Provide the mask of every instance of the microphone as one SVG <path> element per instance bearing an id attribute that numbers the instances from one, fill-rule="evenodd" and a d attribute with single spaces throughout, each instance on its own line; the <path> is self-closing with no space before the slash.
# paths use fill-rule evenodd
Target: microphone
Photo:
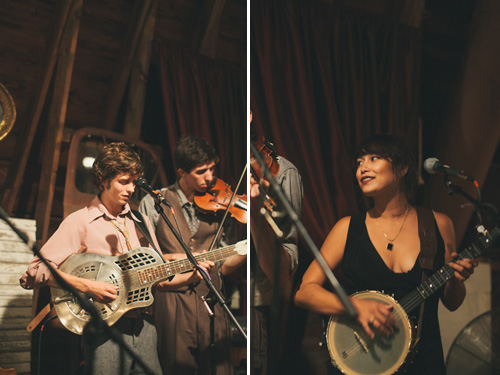
<path id="1" fill-rule="evenodd" d="M 160 203 L 164 203 L 166 205 L 171 208 L 171 204 L 162 196 L 158 190 L 154 190 L 148 183 L 146 179 L 142 177 L 140 177 L 134 182 L 137 187 L 153 197 L 156 201 Z"/>
<path id="2" fill-rule="evenodd" d="M 453 176 L 469 181 L 473 182 L 476 180 L 472 177 L 467 175 L 462 171 L 459 171 L 454 169 L 449 166 L 444 164 L 434 157 L 430 157 L 424 161 L 424 168 L 427 172 L 431 174 L 442 173 L 448 176 Z"/>

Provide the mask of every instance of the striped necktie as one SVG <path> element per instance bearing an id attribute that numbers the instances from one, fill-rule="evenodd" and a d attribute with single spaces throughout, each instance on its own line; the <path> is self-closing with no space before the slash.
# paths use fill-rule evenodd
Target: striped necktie
<path id="1" fill-rule="evenodd" d="M 194 206 L 190 203 L 186 203 L 184 207 L 185 207 L 187 213 L 186 217 L 188 224 L 190 230 L 193 235 L 197 232 L 199 225 L 199 220 L 196 214 L 196 210 Z"/>
<path id="2" fill-rule="evenodd" d="M 126 215 L 124 218 L 124 225 L 123 227 L 121 226 L 117 223 L 116 219 L 112 219 L 110 220 L 113 225 L 122 233 L 125 238 L 126 243 L 128 250 L 132 250 L 132 247 L 130 241 L 130 236 L 128 230 L 126 226 Z"/>

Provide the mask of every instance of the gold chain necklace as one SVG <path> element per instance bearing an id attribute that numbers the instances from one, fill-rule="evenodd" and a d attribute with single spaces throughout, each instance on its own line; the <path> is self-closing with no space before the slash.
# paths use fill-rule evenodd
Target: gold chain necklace
<path id="1" fill-rule="evenodd" d="M 397 238 L 401 232 L 404 225 L 409 212 L 409 210 L 407 206 L 406 209 L 406 213 L 404 219 L 398 232 L 395 237 L 391 239 L 387 235 L 382 229 L 376 217 L 375 220 L 377 226 L 387 240 L 388 240 L 387 249 L 388 250 L 392 251 L 393 247 L 393 243 Z"/>

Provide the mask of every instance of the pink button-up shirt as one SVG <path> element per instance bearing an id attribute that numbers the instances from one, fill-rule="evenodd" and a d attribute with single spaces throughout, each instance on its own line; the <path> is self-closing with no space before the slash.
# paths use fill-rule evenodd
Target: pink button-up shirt
<path id="1" fill-rule="evenodd" d="M 94 197 L 90 205 L 71 214 L 63 221 L 57 230 L 44 245 L 40 251 L 43 256 L 57 269 L 71 254 L 88 252 L 111 256 L 119 255 L 128 251 L 124 235 L 109 221 L 115 218 L 120 226 L 126 226 L 130 236 L 129 240 L 133 249 L 140 247 L 151 247 L 146 239 L 140 232 L 135 229 L 135 224 L 132 218 L 139 221 L 132 213 L 128 204 L 124 206 L 124 210 L 116 217 L 112 216 L 98 197 Z M 44 285 L 51 276 L 49 269 L 42 263 L 37 255 L 31 262 L 26 273 L 20 278 L 20 283 L 23 288 L 30 289 L 37 288 Z M 160 249 L 149 220 L 144 217 L 155 246 Z"/>

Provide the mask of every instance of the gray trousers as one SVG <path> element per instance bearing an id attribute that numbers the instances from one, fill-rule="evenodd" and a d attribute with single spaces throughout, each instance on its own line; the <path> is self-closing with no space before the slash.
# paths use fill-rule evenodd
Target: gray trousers
<path id="1" fill-rule="evenodd" d="M 269 355 L 268 338 L 268 326 L 270 311 L 268 306 L 263 307 L 250 307 L 250 325 L 251 329 L 250 344 L 250 374 L 255 375 L 268 375 L 269 360 L 268 355 Z"/>
<path id="2" fill-rule="evenodd" d="M 148 373 L 138 363 L 115 342 L 104 333 L 98 335 L 93 337 L 85 336 L 83 344 L 85 363 L 85 375 L 140 375 Z M 152 322 L 152 316 L 146 316 L 137 318 L 129 318 L 123 317 L 117 322 L 112 327 L 121 333 L 124 341 L 142 360 L 154 373 L 159 375 L 162 373 L 157 350 L 157 335 L 156 330 Z"/>

